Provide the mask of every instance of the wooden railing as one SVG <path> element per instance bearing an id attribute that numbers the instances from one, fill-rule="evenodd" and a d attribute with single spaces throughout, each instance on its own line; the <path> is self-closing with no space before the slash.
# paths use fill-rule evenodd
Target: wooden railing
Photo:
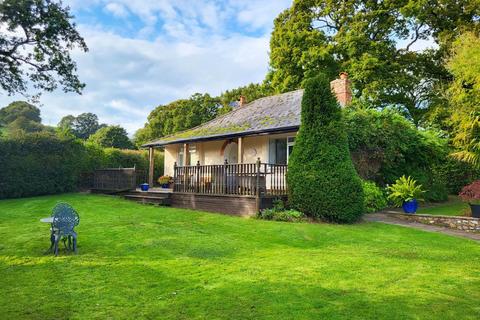
<path id="1" fill-rule="evenodd" d="M 257 162 L 255 163 L 229 164 L 225 161 L 224 165 L 202 165 L 198 162 L 195 166 L 174 166 L 174 192 L 220 195 L 242 195 L 251 196 L 274 195 L 287 195 L 286 175 L 287 171 L 287 165 L 280 165 Z"/>

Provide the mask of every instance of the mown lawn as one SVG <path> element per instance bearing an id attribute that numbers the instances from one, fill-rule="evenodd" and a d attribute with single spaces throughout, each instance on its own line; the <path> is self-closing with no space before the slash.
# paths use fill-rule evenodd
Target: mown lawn
<path id="1" fill-rule="evenodd" d="M 452 197 L 448 202 L 437 204 L 431 206 L 423 207 L 421 205 L 417 213 L 422 214 L 440 215 L 455 216 L 463 216 L 470 211 L 469 207 L 467 203 L 463 202 L 457 197 Z"/>
<path id="2" fill-rule="evenodd" d="M 177 209 L 145 206 L 108 196 L 71 194 L 24 199 L 0 201 L 0 316 L 4 319 L 245 319 L 479 319 L 480 312 L 480 244 L 469 240 L 394 226 L 372 223 L 352 225 L 296 224 L 263 221 Z M 55 203 L 60 200 L 69 202 L 77 208 L 81 216 L 79 228 L 79 254 L 55 257 L 42 254 L 48 246 L 48 225 L 39 222 L 40 218 L 47 216 Z"/>

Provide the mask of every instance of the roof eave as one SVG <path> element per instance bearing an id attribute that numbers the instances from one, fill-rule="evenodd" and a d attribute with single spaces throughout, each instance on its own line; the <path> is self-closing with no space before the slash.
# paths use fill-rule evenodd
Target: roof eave
<path id="1" fill-rule="evenodd" d="M 297 131 L 299 128 L 299 124 L 294 126 L 283 127 L 275 128 L 270 128 L 258 130 L 254 130 L 225 134 L 216 135 L 201 137 L 194 137 L 169 141 L 159 142 L 153 142 L 142 145 L 141 148 L 160 147 L 173 144 L 185 143 L 194 142 L 208 141 L 217 140 L 228 139 L 246 136 L 261 135 L 272 133 L 285 133 Z"/>

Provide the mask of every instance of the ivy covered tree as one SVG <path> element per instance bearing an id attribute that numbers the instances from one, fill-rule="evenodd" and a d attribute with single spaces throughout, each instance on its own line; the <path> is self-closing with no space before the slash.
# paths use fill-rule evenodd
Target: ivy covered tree
<path id="1" fill-rule="evenodd" d="M 75 92 L 80 93 L 84 86 L 76 74 L 76 64 L 71 57 L 69 52 L 75 47 L 83 51 L 88 50 L 84 40 L 77 31 L 68 7 L 63 7 L 61 1 L 47 0 L 2 0 L 0 4 L 0 60 L 0 88 L 9 94 L 20 93 L 24 94 L 27 90 L 29 82 L 35 89 L 49 91 L 56 89 L 60 85 L 67 92 Z"/>
<path id="2" fill-rule="evenodd" d="M 356 95 L 376 106 L 391 106 L 401 109 L 416 125 L 421 122 L 435 96 L 432 89 L 449 79 L 449 75 L 444 67 L 443 62 L 451 42 L 463 28 L 477 28 L 480 15 L 480 2 L 476 0 L 461 0 L 457 1 L 445 0 L 419 1 L 409 0 L 387 1 L 353 0 L 295 0 L 290 8 L 281 13 L 274 21 L 274 29 L 270 42 L 270 71 L 265 81 L 277 92 L 287 92 L 301 87 L 303 80 L 321 72 L 326 73 L 331 77 L 342 71 L 348 72 L 353 83 Z M 424 39 L 436 44 L 427 50 L 416 50 L 415 45 Z"/>
<path id="3" fill-rule="evenodd" d="M 23 133 L 43 131 L 43 130 L 48 129 L 41 123 L 40 110 L 39 108 L 25 101 L 15 101 L 0 110 L 0 126 L 5 126 L 5 132 L 9 136 L 15 136 Z"/>
<path id="4" fill-rule="evenodd" d="M 363 214 L 364 198 L 361 180 L 356 172 L 350 156 L 347 137 L 340 107 L 330 90 L 330 86 L 327 76 L 320 75 L 305 81 L 305 89 L 301 106 L 301 125 L 295 141 L 295 146 L 289 160 L 287 180 L 289 188 L 289 203 L 295 208 L 312 217 L 334 222 L 349 223 L 356 221 Z"/>
<path id="5" fill-rule="evenodd" d="M 23 101 L 16 101 L 11 103 L 7 106 L 1 109 L 0 110 L 0 123 L 8 124 L 16 120 L 21 117 L 34 122 L 41 123 L 40 110 L 39 108 L 27 102 Z"/>
<path id="6" fill-rule="evenodd" d="M 92 142 L 100 146 L 105 147 L 110 147 L 122 149 L 129 149 L 133 148 L 133 145 L 129 138 L 125 129 L 119 126 L 107 126 L 100 129 L 89 137 L 88 141 Z"/>

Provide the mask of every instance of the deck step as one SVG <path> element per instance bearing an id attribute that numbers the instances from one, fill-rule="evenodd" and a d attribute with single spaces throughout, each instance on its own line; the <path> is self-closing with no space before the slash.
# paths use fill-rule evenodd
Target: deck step
<path id="1" fill-rule="evenodd" d="M 166 205 L 170 205 L 171 203 L 171 194 L 167 193 L 146 193 L 134 192 L 124 193 L 123 196 L 125 199 L 134 201 L 145 204 Z"/>

